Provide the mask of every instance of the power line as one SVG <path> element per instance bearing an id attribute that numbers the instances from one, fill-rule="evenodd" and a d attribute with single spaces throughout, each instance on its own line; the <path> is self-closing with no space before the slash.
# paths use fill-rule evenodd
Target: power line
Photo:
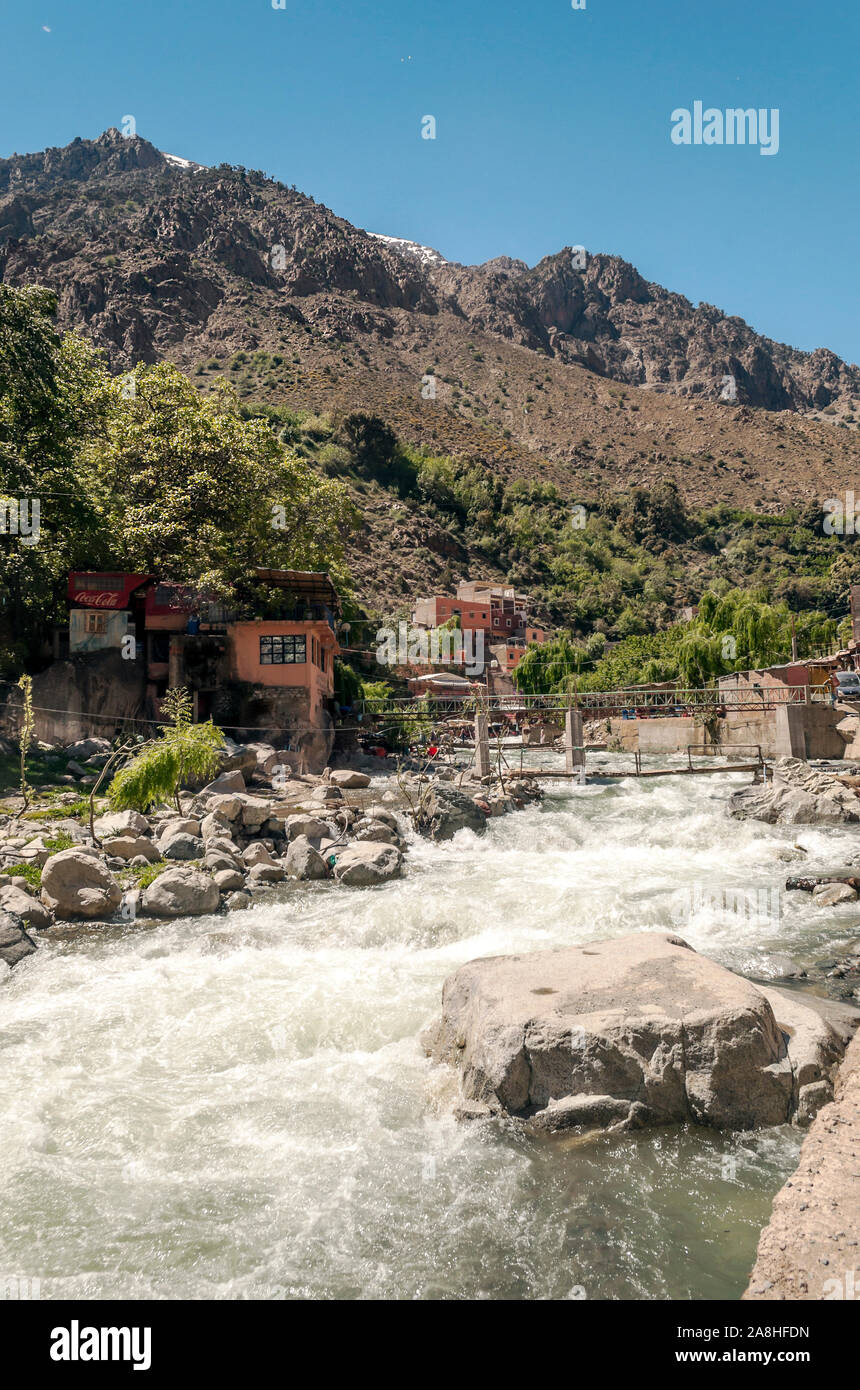
<path id="1" fill-rule="evenodd" d="M 49 707 L 43 707 L 32 705 L 33 711 L 63 715 L 72 718 L 101 719 L 109 722 L 142 723 L 158 727 L 162 727 L 162 721 L 138 715 L 102 714 L 85 710 L 54 709 Z M 281 731 L 282 726 L 242 726 L 228 721 L 226 727 L 247 732 L 269 733 L 277 733 Z M 0 701 L 0 708 L 9 708 L 15 710 L 22 710 L 24 706 L 12 701 Z"/>

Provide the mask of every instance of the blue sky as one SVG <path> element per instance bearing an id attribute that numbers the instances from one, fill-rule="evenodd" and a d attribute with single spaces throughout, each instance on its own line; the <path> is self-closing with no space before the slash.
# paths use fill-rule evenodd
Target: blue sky
<path id="1" fill-rule="evenodd" d="M 432 244 L 451 259 L 474 263 L 504 253 L 533 262 L 567 244 L 619 254 L 666 287 L 741 316 L 766 335 L 806 349 L 825 345 L 850 361 L 860 361 L 858 298 L 860 2 L 848 0 L 588 0 L 583 11 L 566 0 L 289 0 L 277 11 L 269 0 L 137 0 L 15 0 L 0 17 L 4 78 L 0 99 L 0 154 L 31 151 L 96 134 L 132 114 L 139 132 L 161 149 L 209 164 L 224 161 L 261 169 L 317 198 L 359 226 Z M 676 146 L 670 139 L 672 111 L 700 100 L 712 107 L 779 108 L 780 152 L 768 158 L 752 146 Z M 436 116 L 437 139 L 421 139 L 421 117 Z"/>

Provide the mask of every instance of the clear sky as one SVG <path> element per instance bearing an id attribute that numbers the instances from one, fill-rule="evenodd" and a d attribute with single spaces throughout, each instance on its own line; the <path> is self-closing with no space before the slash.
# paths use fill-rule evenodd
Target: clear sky
<path id="1" fill-rule="evenodd" d="M 745 318 L 759 331 L 800 348 L 829 347 L 850 361 L 860 361 L 858 250 L 860 219 L 860 0 L 587 0 L 583 11 L 562 0 L 287 0 L 283 9 L 261 0 L 7 0 L 0 10 L 0 155 L 32 151 L 96 134 L 132 114 L 139 133 L 163 150 L 210 164 L 224 161 L 259 168 L 317 198 L 359 226 L 433 245 L 449 258 L 471 264 L 505 252 L 532 263 L 567 244 L 622 255 L 651 280 Z M 717 108 L 779 108 L 779 153 L 769 157 L 749 145 L 674 145 L 670 113 L 698 102 Z M 436 140 L 420 138 L 424 115 L 437 118 Z"/>

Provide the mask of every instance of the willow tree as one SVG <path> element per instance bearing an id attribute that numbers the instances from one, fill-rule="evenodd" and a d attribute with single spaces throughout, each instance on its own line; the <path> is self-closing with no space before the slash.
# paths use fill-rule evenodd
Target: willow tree
<path id="1" fill-rule="evenodd" d="M 180 789 L 189 779 L 209 781 L 214 776 L 225 741 L 223 733 L 210 721 L 198 724 L 192 723 L 192 699 L 184 688 L 169 689 L 162 702 L 162 714 L 167 717 L 158 737 L 145 744 L 115 776 L 109 790 L 109 801 L 114 810 L 134 809 L 142 812 L 159 803 L 173 801 L 178 812 L 182 811 Z"/>
<path id="2" fill-rule="evenodd" d="M 710 675 L 718 675 L 740 670 L 765 667 L 790 660 L 792 652 L 792 638 L 796 637 L 799 651 L 804 655 L 815 654 L 815 649 L 829 645 L 837 637 L 838 623 L 821 611 L 808 610 L 794 614 L 784 600 L 769 604 L 758 592 L 730 589 L 721 594 L 709 591 L 702 596 L 697 617 L 688 629 L 693 653 L 698 650 L 709 663 Z M 710 658 L 706 658 L 706 643 L 710 643 Z"/>

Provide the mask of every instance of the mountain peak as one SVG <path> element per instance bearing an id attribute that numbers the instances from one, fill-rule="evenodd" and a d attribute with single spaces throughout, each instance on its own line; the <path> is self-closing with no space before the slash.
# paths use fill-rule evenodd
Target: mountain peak
<path id="1" fill-rule="evenodd" d="M 803 353 L 755 332 L 744 320 L 649 282 L 624 258 L 567 245 L 532 266 L 503 254 L 478 266 L 448 261 L 438 250 L 414 240 L 359 230 L 321 204 L 254 170 L 203 166 L 113 127 L 91 140 L 76 138 L 67 146 L 0 160 L 0 279 L 10 284 L 47 283 L 58 291 L 60 327 L 84 327 L 118 367 L 171 354 L 185 361 L 283 345 L 295 331 L 308 344 L 353 344 L 390 372 L 398 353 L 412 372 L 418 355 L 463 396 L 466 379 L 452 367 L 463 332 L 486 339 L 468 358 L 498 362 L 502 343 L 525 353 L 511 371 L 523 377 L 522 391 L 499 387 L 483 407 L 487 420 L 547 450 L 568 448 L 561 412 L 548 415 L 540 438 L 535 437 L 532 391 L 542 364 L 552 360 L 560 370 L 579 368 L 651 394 L 682 396 L 701 402 L 839 416 L 855 428 L 860 407 L 860 373 L 827 349 Z M 328 363 L 332 381 L 341 373 Z"/>
<path id="2" fill-rule="evenodd" d="M 76 137 L 65 147 L 50 147 L 41 152 L 21 155 L 16 154 L 0 161 L 0 193 L 12 190 L 18 192 L 36 192 L 59 181 L 83 181 L 94 175 L 101 176 L 133 170 L 164 166 L 165 157 L 149 142 L 137 135 L 125 135 L 115 127 L 110 127 L 93 140 Z"/>

